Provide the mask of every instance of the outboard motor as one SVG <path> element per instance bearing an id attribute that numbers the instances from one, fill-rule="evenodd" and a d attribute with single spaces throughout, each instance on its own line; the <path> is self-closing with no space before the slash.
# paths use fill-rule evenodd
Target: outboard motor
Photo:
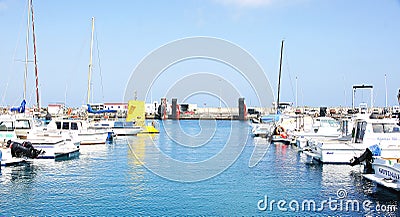
<path id="1" fill-rule="evenodd" d="M 376 145 L 371 146 L 365 150 L 365 152 L 359 157 L 354 157 L 354 158 L 350 160 L 350 165 L 353 166 L 357 165 L 365 161 L 365 173 L 368 174 L 372 174 L 374 173 L 374 169 L 372 167 L 373 160 L 373 156 L 380 156 L 381 154 L 381 150 L 379 146 L 380 145 L 374 144 Z"/>
<path id="2" fill-rule="evenodd" d="M 112 132 L 108 132 L 107 135 L 106 141 L 112 143 L 114 139 L 114 133 Z"/>
<path id="3" fill-rule="evenodd" d="M 29 142 L 23 142 L 22 144 L 17 142 L 14 142 L 8 139 L 6 147 L 10 148 L 12 157 L 18 157 L 18 158 L 22 157 L 33 158 L 31 159 L 36 158 L 40 155 L 45 153 L 44 151 L 35 149 L 31 143 Z"/>

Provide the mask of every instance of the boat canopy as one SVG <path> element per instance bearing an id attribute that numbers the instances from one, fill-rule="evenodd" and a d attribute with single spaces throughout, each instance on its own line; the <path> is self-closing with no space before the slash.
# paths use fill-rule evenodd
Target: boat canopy
<path id="1" fill-rule="evenodd" d="M 91 104 L 87 104 L 88 110 L 86 110 L 90 113 L 96 114 L 107 113 L 115 113 L 118 111 L 116 110 L 109 110 L 111 109 L 103 110 L 93 110 L 91 106 L 89 105 Z"/>
<path id="2" fill-rule="evenodd" d="M 26 102 L 25 99 L 20 103 L 22 104 L 18 107 L 15 107 L 11 108 L 11 112 L 13 112 L 24 113 L 25 111 Z"/>
<path id="3" fill-rule="evenodd" d="M 265 123 L 272 122 L 278 122 L 280 119 L 281 115 L 277 114 L 269 114 L 271 115 L 266 115 L 261 117 L 261 121 Z"/>

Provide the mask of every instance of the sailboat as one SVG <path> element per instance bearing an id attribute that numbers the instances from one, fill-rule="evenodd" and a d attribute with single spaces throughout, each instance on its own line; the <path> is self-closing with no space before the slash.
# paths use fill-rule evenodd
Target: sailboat
<path id="1" fill-rule="evenodd" d="M 269 132 L 271 136 L 270 137 L 271 144 L 272 143 L 281 143 L 289 145 L 291 142 L 291 140 L 288 135 L 286 129 L 281 126 L 282 120 L 283 120 L 281 112 L 282 107 L 280 105 L 280 91 L 281 81 L 282 65 L 283 55 L 284 41 L 283 39 L 281 43 L 280 56 L 279 74 L 278 81 L 278 89 L 276 107 L 276 113 L 279 117 L 279 122 L 274 122 L 274 126 L 273 128 L 271 127 L 270 129 L 273 129 L 273 132 Z"/>
<path id="2" fill-rule="evenodd" d="M 34 21 L 34 12 L 33 7 L 32 0 L 28 0 L 28 10 L 26 34 L 26 48 L 25 61 L 24 82 L 23 99 L 20 106 L 18 107 L 14 107 L 10 109 L 11 112 L 24 113 L 25 113 L 26 99 L 26 94 L 27 90 L 26 86 L 28 73 L 28 61 L 29 51 L 30 31 L 30 26 L 32 29 L 32 39 L 33 43 L 34 61 L 35 70 L 36 94 L 36 107 L 38 112 L 40 112 L 39 88 L 38 69 L 37 61 L 36 42 L 35 28 Z"/>
<path id="3" fill-rule="evenodd" d="M 34 126 L 33 125 L 33 117 L 25 118 L 22 123 L 22 118 L 16 115 L 4 116 L 0 117 L 1 129 L 5 128 L 7 130 L 0 130 L 0 138 L 4 138 L 9 143 L 13 142 L 17 144 L 23 144 L 27 142 L 32 145 L 36 149 L 41 150 L 40 154 L 34 158 L 56 159 L 72 157 L 79 155 L 79 147 L 76 147 L 74 143 L 68 138 L 62 136 L 56 133 L 55 134 L 51 133 L 44 129 Z M 28 19 L 26 43 L 26 56 L 25 63 L 24 86 L 24 91 L 23 100 L 20 107 L 12 108 L 11 111 L 21 113 L 25 113 L 26 97 L 26 84 L 28 72 L 28 60 L 30 27 L 32 27 L 35 71 L 36 85 L 36 106 L 37 112 L 40 112 L 40 107 L 38 83 L 38 74 L 36 48 L 36 39 L 34 31 L 34 17 L 32 0 L 28 0 Z M 3 150 L 3 154 L 2 161 L 7 163 L 8 162 L 14 163 L 26 160 L 24 159 L 15 158 L 11 153 L 12 146 L 10 146 Z M 20 130 L 23 129 L 24 133 L 23 137 L 18 136 L 18 130 Z M 28 124 L 21 124 L 26 123 Z"/>
<path id="4" fill-rule="evenodd" d="M 115 136 L 117 137 L 122 136 L 134 136 L 143 131 L 143 129 L 149 129 L 151 128 L 143 128 L 143 125 L 137 124 L 137 120 L 132 120 L 127 117 L 126 121 L 103 120 L 92 122 L 91 121 L 89 129 L 94 129 L 98 131 L 102 130 L 108 132 L 108 140 L 110 141 Z M 117 110 L 106 109 L 96 110 L 93 109 L 90 104 L 91 85 L 92 69 L 93 49 L 94 27 L 94 23 L 95 19 L 92 16 L 92 24 L 90 52 L 90 57 L 88 77 L 87 105 L 87 112 L 93 114 L 115 113 Z M 152 133 L 159 133 L 154 127 L 151 130 Z M 144 120 L 144 101 L 143 104 L 143 115 L 142 120 Z M 130 102 L 128 107 L 131 108 Z M 136 119 L 139 116 L 135 116 Z M 132 109 L 128 109 L 129 111 Z"/>
<path id="5" fill-rule="evenodd" d="M 280 86 L 282 66 L 282 61 L 284 44 L 284 40 L 282 40 L 280 54 L 279 78 L 278 81 L 278 94 L 277 101 L 275 106 L 276 112 L 275 114 L 269 114 L 261 116 L 258 120 L 252 120 L 251 127 L 252 125 L 252 135 L 255 137 L 265 137 L 273 143 L 279 143 L 290 144 L 291 140 L 287 136 L 286 131 L 281 125 L 285 116 L 281 112 L 282 107 L 280 106 L 285 103 L 280 103 Z"/>
<path id="6" fill-rule="evenodd" d="M 94 27 L 95 19 L 96 18 L 92 17 L 92 22 L 90 47 L 90 59 L 89 63 L 88 80 L 87 100 L 87 112 L 89 113 L 96 114 L 111 113 L 115 113 L 118 111 L 116 110 L 107 109 L 105 110 L 93 110 L 90 104 L 91 85 L 92 70 L 93 62 L 93 49 L 94 31 Z"/>

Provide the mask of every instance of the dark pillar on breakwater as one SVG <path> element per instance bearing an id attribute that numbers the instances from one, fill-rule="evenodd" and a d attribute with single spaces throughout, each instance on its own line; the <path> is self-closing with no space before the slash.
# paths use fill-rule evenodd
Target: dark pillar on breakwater
<path id="1" fill-rule="evenodd" d="M 246 120 L 247 116 L 246 118 L 247 114 L 246 107 L 244 102 L 244 98 L 239 98 L 238 102 L 239 118 L 237 119 L 242 120 Z"/>
<path id="2" fill-rule="evenodd" d="M 167 105 L 166 98 L 162 97 L 164 98 L 161 98 L 161 102 L 159 116 L 160 114 L 160 119 L 166 119 L 167 117 Z"/>
<path id="3" fill-rule="evenodd" d="M 171 114 L 171 119 L 177 120 L 178 119 L 177 110 L 177 100 L 176 98 L 172 98 Z"/>

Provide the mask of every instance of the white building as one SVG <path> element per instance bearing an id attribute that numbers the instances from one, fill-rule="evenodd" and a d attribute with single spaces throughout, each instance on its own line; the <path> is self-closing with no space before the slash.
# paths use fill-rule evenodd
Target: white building
<path id="1" fill-rule="evenodd" d="M 55 116 L 56 115 L 60 115 L 64 113 L 64 111 L 65 105 L 60 103 L 57 103 L 53 104 L 49 104 L 47 108 L 47 110 L 50 114 Z"/>
<path id="2" fill-rule="evenodd" d="M 128 103 L 104 103 L 104 109 L 107 110 L 115 110 L 123 112 L 126 112 L 128 109 Z"/>

